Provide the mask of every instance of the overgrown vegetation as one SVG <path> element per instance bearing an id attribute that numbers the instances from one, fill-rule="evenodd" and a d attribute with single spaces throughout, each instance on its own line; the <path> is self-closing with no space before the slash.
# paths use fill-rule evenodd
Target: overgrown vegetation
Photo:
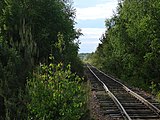
<path id="1" fill-rule="evenodd" d="M 82 115 L 86 112 L 85 102 L 86 98 L 85 91 L 82 90 L 82 87 L 80 83 L 82 82 L 81 78 L 79 77 L 75 74 L 71 73 L 70 66 L 69 64 L 66 69 L 63 68 L 63 64 L 61 62 L 57 65 L 52 64 L 46 65 L 41 65 L 41 66 L 32 78 L 29 79 L 27 83 L 27 87 L 29 102 L 27 106 L 28 108 L 29 113 L 28 120 L 33 119 L 44 120 L 42 119 L 49 120 L 76 120 L 80 119 Z"/>
<path id="2" fill-rule="evenodd" d="M 46 117 L 53 118 L 50 112 L 47 117 L 40 114 L 43 112 L 46 114 L 51 110 L 51 112 L 57 112 L 55 118 L 61 119 L 59 115 L 63 113 L 65 115 L 70 112 L 74 116 L 76 116 L 75 112 L 76 110 L 79 111 L 81 105 L 77 104 L 80 93 L 81 96 L 81 90 L 78 93 L 77 89 L 80 89 L 79 78 L 77 77 L 67 78 L 62 74 L 73 76 L 70 72 L 70 70 L 77 75 L 83 73 L 83 69 L 82 64 L 78 57 L 78 52 L 79 46 L 77 40 L 81 34 L 79 29 L 78 31 L 74 26 L 75 24 L 74 17 L 75 19 L 75 10 L 72 6 L 72 0 L 6 0 L 1 0 L 0 3 L 0 113 L 0 119 L 10 120 L 25 119 L 31 119 L 31 117 L 37 119 L 48 119 Z M 55 111 L 51 108 L 54 103 L 52 103 L 53 96 L 54 92 L 51 96 L 46 96 L 55 90 L 50 88 L 54 87 L 54 86 L 51 80 L 52 79 L 56 81 L 61 80 L 63 84 L 68 85 L 64 87 L 64 89 L 68 95 L 72 96 L 73 100 L 69 102 L 60 109 L 60 108 Z M 63 68 L 58 70 L 52 71 L 48 70 L 49 75 L 53 78 L 48 78 L 48 84 L 42 84 L 44 81 L 43 75 L 47 73 L 47 69 L 51 69 L 46 67 L 46 72 L 39 73 L 35 72 L 35 68 L 40 64 L 44 64 L 49 65 L 52 61 L 48 59 L 50 54 L 54 57 L 53 66 L 57 66 L 59 63 L 63 63 Z M 42 96 L 40 96 L 40 87 L 42 87 L 43 92 Z M 68 108 L 70 103 L 72 107 L 65 109 L 69 111 L 64 111 L 64 106 Z M 70 88 L 72 84 L 79 87 L 77 88 Z M 71 65 L 71 69 L 66 69 L 69 63 Z M 33 107 L 33 103 L 36 103 L 37 100 L 37 107 Z M 47 109 L 43 108 L 43 102 L 45 103 Z M 42 111 L 38 110 L 42 104 Z M 32 90 L 37 94 L 32 94 L 31 91 Z M 76 119 L 80 118 L 81 114 L 76 118 Z M 61 97 L 65 97 L 60 94 L 59 95 Z M 35 97 L 39 95 L 39 99 Z M 70 99 L 66 97 L 66 101 Z M 29 77 L 28 81 L 25 79 Z M 33 88 L 37 86 L 37 89 Z M 75 96 L 76 92 L 78 96 Z M 71 109 L 75 108 L 75 111 Z M 84 103 L 81 98 L 80 100 Z M 35 74 L 32 76 L 33 72 Z M 82 110 L 80 113 L 84 112 Z M 29 100 L 26 98 L 30 98 Z M 54 78 L 59 77 L 61 78 Z M 30 95 L 27 97 L 25 96 Z M 73 102 L 75 105 L 74 107 Z"/>
<path id="3" fill-rule="evenodd" d="M 92 64 L 96 65 L 96 66 L 104 71 L 117 76 L 118 77 L 135 86 L 141 87 L 141 88 L 152 91 L 154 94 L 157 93 L 160 88 L 160 33 L 160 21 L 159 23 L 160 15 L 160 0 L 149 0 L 145 1 L 141 0 L 126 0 L 119 2 L 117 12 L 112 18 L 105 21 L 106 27 L 106 32 L 101 38 L 101 43 L 98 47 L 95 53 L 90 56 L 90 60 Z"/>

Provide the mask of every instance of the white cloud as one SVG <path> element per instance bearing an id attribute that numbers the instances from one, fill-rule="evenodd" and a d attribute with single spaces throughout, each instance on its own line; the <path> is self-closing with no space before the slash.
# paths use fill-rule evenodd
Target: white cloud
<path id="1" fill-rule="evenodd" d="M 76 8 L 77 10 L 77 19 L 80 20 L 89 20 L 102 19 L 109 18 L 113 15 L 113 11 L 115 11 L 117 4 L 117 0 L 115 0 L 111 1 L 113 0 L 109 1 L 106 3 L 102 4 L 98 4 L 93 7 L 81 8 Z"/>
<path id="2" fill-rule="evenodd" d="M 99 44 L 99 41 L 84 41 L 81 43 L 86 45 L 89 44 L 87 45 L 97 44 L 95 45 Z"/>
<path id="3" fill-rule="evenodd" d="M 83 32 L 84 36 L 81 36 L 80 39 L 81 39 L 80 42 L 81 42 L 80 47 L 80 49 L 81 47 L 80 52 L 84 52 L 89 51 L 87 52 L 92 52 L 96 50 L 96 48 L 100 42 L 99 39 L 104 32 L 105 34 L 105 28 L 81 28 L 82 30 L 82 34 Z"/>
<path id="4" fill-rule="evenodd" d="M 81 37 L 83 38 L 96 38 L 96 39 L 100 38 L 103 33 L 105 33 L 105 28 L 80 28 L 82 29 L 82 33 L 85 35 Z"/>
<path id="5" fill-rule="evenodd" d="M 99 28 L 102 26 L 99 24 L 105 24 L 98 21 L 100 20 L 104 21 L 107 18 L 111 18 L 109 17 L 113 16 L 113 11 L 115 11 L 117 6 L 118 1 L 116 0 L 75 0 L 76 2 L 76 10 L 77 10 L 76 14 L 77 18 L 76 16 L 77 21 L 81 21 L 81 23 L 80 25 L 82 26 L 78 26 L 82 29 L 82 34 L 83 32 L 84 36 L 81 36 L 80 39 L 81 44 L 80 45 L 80 52 L 92 52 L 96 50 L 96 48 L 100 42 L 99 39 L 105 31 L 107 29 L 103 28 Z M 91 27 L 99 27 L 97 28 L 89 28 Z M 85 24 L 82 24 L 84 22 L 86 22 Z M 90 22 L 89 21 L 93 21 L 95 22 Z M 87 25 L 87 21 L 89 23 Z M 93 24 L 95 25 L 92 25 Z M 86 27 L 88 28 L 85 28 Z"/>

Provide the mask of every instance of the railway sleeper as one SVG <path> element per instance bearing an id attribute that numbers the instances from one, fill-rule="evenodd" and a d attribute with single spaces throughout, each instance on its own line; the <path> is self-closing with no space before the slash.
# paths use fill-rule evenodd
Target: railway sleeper
<path id="1" fill-rule="evenodd" d="M 126 92 L 122 93 L 124 92 L 110 91 L 117 97 L 119 97 L 124 99 L 125 98 L 132 98 L 137 99 L 131 96 L 131 95 Z"/>
<path id="2" fill-rule="evenodd" d="M 129 97 L 124 97 L 118 96 L 120 97 L 116 96 L 116 98 L 120 101 L 131 101 L 129 102 L 135 101 L 133 102 L 137 101 L 135 102 L 140 102 L 138 99 Z"/>
<path id="3" fill-rule="evenodd" d="M 142 106 L 140 107 L 144 106 L 145 106 L 145 105 L 139 102 L 140 103 L 123 103 L 121 104 L 125 107 L 126 106 L 132 106 L 130 107 L 137 106 Z"/>
<path id="4" fill-rule="evenodd" d="M 112 118 L 123 118 L 123 116 L 120 112 L 119 114 L 110 114 L 109 116 Z"/>
<path id="5" fill-rule="evenodd" d="M 116 103 L 110 103 L 104 102 L 102 103 L 101 101 L 100 106 L 101 107 L 113 107 L 115 106 L 118 107 L 114 104 Z"/>
<path id="6" fill-rule="evenodd" d="M 143 109 L 141 110 L 148 109 L 146 106 L 124 106 L 125 109 L 131 109 L 135 110 L 133 109 L 138 110 L 139 108 L 139 110 Z"/>
<path id="7" fill-rule="evenodd" d="M 100 103 L 101 104 L 105 106 L 114 105 L 116 104 L 113 102 L 108 101 L 110 102 L 107 101 L 99 101 Z"/>
<path id="8" fill-rule="evenodd" d="M 107 109 L 110 110 L 114 109 L 114 110 L 119 108 L 116 106 L 106 106 L 108 107 L 104 106 L 101 106 L 102 109 L 107 110 Z"/>
<path id="9" fill-rule="evenodd" d="M 148 115 L 149 114 L 156 115 L 154 112 L 149 109 L 135 109 L 137 110 L 133 109 L 126 109 L 127 113 L 130 114 L 141 114 L 139 115 L 144 114 L 144 115 L 147 114 Z"/>
<path id="10" fill-rule="evenodd" d="M 134 101 L 122 100 L 118 100 L 122 103 L 121 104 L 125 103 L 126 104 L 131 104 L 139 103 L 143 104 L 139 101 Z"/>
<path id="11" fill-rule="evenodd" d="M 103 110 L 103 114 L 106 115 L 119 114 L 121 113 L 118 109 L 116 110 Z"/>
<path id="12" fill-rule="evenodd" d="M 160 118 L 158 116 L 154 115 L 150 115 L 146 116 L 147 115 L 141 115 L 141 116 L 134 114 L 136 115 L 130 115 L 130 117 L 134 120 L 142 120 L 143 119 L 148 120 L 146 119 L 151 120 L 151 119 L 154 120 L 159 120 Z"/>
<path id="13" fill-rule="evenodd" d="M 113 101 L 112 100 L 108 95 L 96 95 L 98 99 L 109 101 Z"/>

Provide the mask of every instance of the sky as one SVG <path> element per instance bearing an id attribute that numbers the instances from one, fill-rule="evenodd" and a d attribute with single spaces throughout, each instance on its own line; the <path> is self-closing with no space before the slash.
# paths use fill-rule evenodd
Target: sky
<path id="1" fill-rule="evenodd" d="M 99 42 L 100 43 L 99 39 L 101 36 L 101 35 L 105 33 L 105 21 L 107 18 L 111 18 L 113 15 L 113 11 L 116 11 L 116 9 L 118 2 L 117 0 L 73 0 L 74 2 L 74 6 L 76 9 L 76 21 L 77 23 L 75 27 L 78 29 L 79 28 L 82 30 L 83 36 L 82 35 L 79 39 L 81 44 L 79 45 L 80 47 L 79 53 L 90 53 L 95 51 L 98 46 Z"/>

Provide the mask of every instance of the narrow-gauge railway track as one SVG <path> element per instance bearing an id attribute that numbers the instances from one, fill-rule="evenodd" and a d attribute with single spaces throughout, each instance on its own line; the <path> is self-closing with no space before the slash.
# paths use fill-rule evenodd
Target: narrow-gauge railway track
<path id="1" fill-rule="evenodd" d="M 103 108 L 103 113 L 110 116 L 112 118 L 117 119 L 136 120 L 160 120 L 160 112 L 159 107 L 158 109 L 159 104 L 153 100 L 148 101 L 139 95 L 128 88 L 120 82 L 111 77 L 107 75 L 101 71 L 90 65 L 87 65 L 88 69 L 89 72 L 90 70 L 90 76 L 91 74 L 93 79 L 92 79 L 91 83 L 96 90 L 99 91 L 103 91 L 105 90 L 106 95 L 97 95 L 97 99 L 98 98 L 102 108 Z"/>

